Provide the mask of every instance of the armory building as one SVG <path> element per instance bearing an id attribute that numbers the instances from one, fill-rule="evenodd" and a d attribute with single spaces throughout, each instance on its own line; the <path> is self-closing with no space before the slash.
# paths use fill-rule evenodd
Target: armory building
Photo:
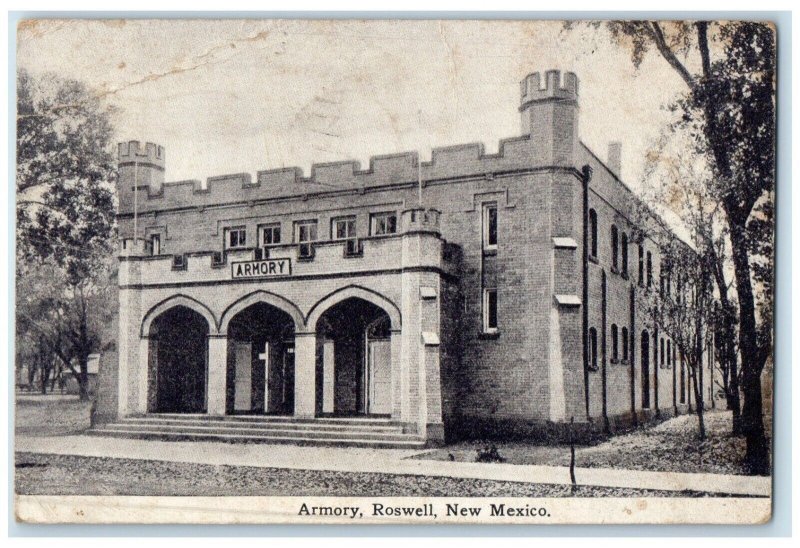
<path id="1" fill-rule="evenodd" d="M 433 149 L 431 162 L 420 162 L 416 152 L 372 157 L 366 170 L 354 162 L 315 164 L 307 177 L 296 167 L 210 177 L 204 185 L 198 180 L 165 182 L 166 156 L 161 146 L 133 141 L 119 144 L 120 311 L 116 402 L 118 418 L 226 417 L 214 423 L 260 418 L 265 433 L 273 424 L 304 425 L 307 440 L 340 424 L 367 431 L 373 440 L 433 443 L 460 435 L 545 435 L 572 421 L 596 429 L 612 428 L 686 410 L 692 401 L 687 370 L 674 347 L 640 309 L 635 296 L 659 279 L 659 248 L 650 238 L 636 238 L 632 211 L 638 201 L 619 178 L 620 147 L 613 144 L 605 164 L 580 141 L 578 79 L 573 73 L 531 73 L 521 84 L 521 135 L 501 141 L 498 154 L 486 154 L 479 143 Z M 710 395 L 713 369 L 708 367 L 703 390 Z"/>

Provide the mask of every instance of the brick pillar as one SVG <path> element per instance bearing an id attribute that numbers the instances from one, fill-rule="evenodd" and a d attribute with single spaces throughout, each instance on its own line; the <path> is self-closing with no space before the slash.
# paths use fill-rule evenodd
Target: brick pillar
<path id="1" fill-rule="evenodd" d="M 133 413 L 143 414 L 148 412 L 148 384 L 150 357 L 150 341 L 149 337 L 141 337 L 139 341 L 138 362 L 137 372 L 136 370 L 138 387 L 137 394 L 137 402 Z"/>
<path id="2" fill-rule="evenodd" d="M 315 418 L 316 346 L 316 333 L 304 333 L 300 332 L 295 334 L 295 385 L 294 418 Z"/>
<path id="3" fill-rule="evenodd" d="M 334 341 L 330 340 L 325 340 L 322 345 L 323 351 L 323 398 L 322 413 L 334 413 L 335 387 L 335 364 Z"/>
<path id="4" fill-rule="evenodd" d="M 404 398 L 402 356 L 402 338 L 400 330 L 395 330 L 393 326 L 390 339 L 391 351 L 392 409 L 391 413 L 393 421 L 401 421 L 408 413 L 408 401 Z"/>
<path id="5" fill-rule="evenodd" d="M 225 415 L 226 409 L 227 387 L 227 372 L 228 340 L 227 335 L 208 336 L 208 375 L 207 398 L 207 414 L 214 416 L 220 416 Z"/>

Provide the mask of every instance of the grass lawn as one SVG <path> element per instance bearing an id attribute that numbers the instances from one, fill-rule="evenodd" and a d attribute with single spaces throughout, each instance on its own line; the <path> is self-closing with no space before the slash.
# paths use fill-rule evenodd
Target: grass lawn
<path id="1" fill-rule="evenodd" d="M 142 460 L 16 453 L 15 490 L 17 494 L 44 495 L 196 496 L 267 496 L 409 496 L 566 497 L 573 496 L 569 486 L 421 476 L 298 470 L 235 466 L 222 466 Z M 678 492 L 638 489 L 579 486 L 574 495 L 578 497 L 676 497 L 726 496 L 695 492 Z"/>
<path id="2" fill-rule="evenodd" d="M 91 402 L 81 402 L 77 396 L 72 397 L 27 395 L 25 396 L 17 396 L 15 408 L 15 435 L 24 435 L 47 436 L 74 434 L 88 429 L 90 425 L 90 418 Z"/>
<path id="3" fill-rule="evenodd" d="M 697 415 L 684 415 L 670 419 L 652 427 L 613 437 L 607 441 L 594 446 L 576 447 L 576 467 L 609 467 L 639 470 L 703 473 L 746 474 L 742 463 L 745 452 L 745 439 L 731 436 L 731 413 L 720 411 L 706 414 L 707 441 L 701 442 L 697 439 Z M 514 464 L 569 465 L 569 446 L 545 446 L 522 442 L 492 442 L 506 462 Z M 464 442 L 415 456 L 421 459 L 475 461 L 477 450 L 485 447 L 488 442 Z"/>

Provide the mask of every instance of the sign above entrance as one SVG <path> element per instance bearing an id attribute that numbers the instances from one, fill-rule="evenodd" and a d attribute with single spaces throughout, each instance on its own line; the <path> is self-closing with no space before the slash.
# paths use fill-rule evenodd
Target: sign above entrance
<path id="1" fill-rule="evenodd" d="M 233 279 L 244 278 L 255 278 L 285 276 L 291 275 L 291 260 L 287 258 L 269 259 L 253 261 L 239 262 L 233 262 L 231 265 Z"/>

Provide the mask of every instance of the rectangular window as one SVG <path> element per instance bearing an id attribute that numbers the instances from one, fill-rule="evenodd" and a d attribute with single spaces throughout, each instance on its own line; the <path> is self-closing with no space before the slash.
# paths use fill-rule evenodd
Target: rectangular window
<path id="1" fill-rule="evenodd" d="M 395 234 L 397 231 L 397 216 L 396 212 L 383 212 L 379 213 L 371 214 L 371 235 L 378 235 Z"/>
<path id="2" fill-rule="evenodd" d="M 150 238 L 150 247 L 151 255 L 155 256 L 161 254 L 160 239 L 160 234 L 153 234 Z"/>
<path id="3" fill-rule="evenodd" d="M 331 234 L 333 240 L 337 240 L 354 239 L 356 236 L 356 221 L 355 217 L 344 217 L 340 218 L 332 219 Z"/>
<path id="4" fill-rule="evenodd" d="M 641 243 L 638 247 L 638 261 L 639 259 L 638 268 L 638 282 L 640 286 L 644 284 L 644 249 Z"/>
<path id="5" fill-rule="evenodd" d="M 652 254 L 649 250 L 646 255 L 647 259 L 647 286 L 648 288 L 652 287 L 652 277 L 653 273 L 652 264 Z"/>
<path id="6" fill-rule="evenodd" d="M 226 236 L 225 240 L 227 248 L 228 249 L 244 248 L 247 244 L 246 237 L 246 231 L 245 227 L 231 227 L 226 230 Z"/>
<path id="7" fill-rule="evenodd" d="M 333 240 L 345 240 L 345 247 L 344 254 L 349 257 L 361 255 L 361 248 L 358 240 L 356 236 L 356 217 L 344 217 L 331 220 L 332 224 L 331 231 Z"/>
<path id="8" fill-rule="evenodd" d="M 612 363 L 616 363 L 618 360 L 618 328 L 616 324 L 612 324 L 611 327 L 612 351 Z"/>
<path id="9" fill-rule="evenodd" d="M 317 238 L 317 220 L 307 220 L 305 221 L 299 221 L 295 223 L 295 240 L 299 245 L 299 257 L 309 258 L 313 256 L 313 243 Z"/>
<path id="10" fill-rule="evenodd" d="M 483 205 L 483 248 L 486 250 L 493 250 L 497 249 L 498 237 L 498 216 L 496 203 L 488 203 Z"/>
<path id="11" fill-rule="evenodd" d="M 276 224 L 265 225 L 261 227 L 261 245 L 266 246 L 280 244 L 281 242 L 281 225 L 276 223 Z"/>
<path id="12" fill-rule="evenodd" d="M 483 300 L 483 320 L 484 332 L 489 333 L 495 333 L 498 329 L 497 293 L 497 289 L 484 289 Z"/>

